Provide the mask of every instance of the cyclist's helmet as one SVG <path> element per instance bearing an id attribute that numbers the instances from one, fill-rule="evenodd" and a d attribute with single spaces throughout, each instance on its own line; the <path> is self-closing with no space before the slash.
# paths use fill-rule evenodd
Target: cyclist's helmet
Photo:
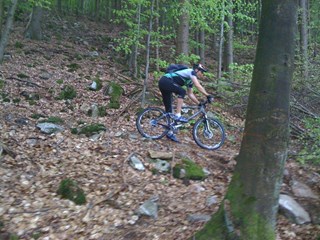
<path id="1" fill-rule="evenodd" d="M 193 68 L 196 69 L 200 70 L 202 72 L 207 72 L 207 70 L 203 65 L 199 63 L 200 64 L 195 64 Z"/>

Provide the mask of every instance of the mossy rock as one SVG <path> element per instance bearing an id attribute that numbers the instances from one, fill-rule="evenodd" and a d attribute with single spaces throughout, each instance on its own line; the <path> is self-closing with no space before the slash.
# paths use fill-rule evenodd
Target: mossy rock
<path id="1" fill-rule="evenodd" d="M 90 86 L 90 88 L 89 89 L 93 91 L 97 91 L 101 90 L 103 85 L 102 86 L 102 82 L 98 77 L 94 79 L 92 84 L 94 84 L 95 82 L 96 86 L 94 88 Z"/>
<path id="2" fill-rule="evenodd" d="M 102 124 L 91 124 L 86 126 L 85 126 L 79 129 L 75 128 L 73 128 L 71 129 L 71 133 L 76 134 L 85 134 L 87 136 L 92 136 L 94 134 L 98 133 L 102 131 L 106 131 L 106 127 Z"/>
<path id="3" fill-rule="evenodd" d="M 202 167 L 193 162 L 192 160 L 185 158 L 186 159 L 182 159 L 182 161 L 180 164 L 176 164 L 173 168 L 173 177 L 182 179 L 181 178 L 193 180 L 201 180 L 205 179 L 206 176 L 204 171 L 203 171 Z M 184 176 L 181 176 L 181 171 L 183 168 L 185 172 Z"/>
<path id="4" fill-rule="evenodd" d="M 77 93 L 73 86 L 67 85 L 62 89 L 62 90 L 59 95 L 58 99 L 61 100 L 65 100 L 72 99 L 76 97 Z"/>
<path id="5" fill-rule="evenodd" d="M 61 195 L 61 198 L 70 200 L 74 202 L 75 204 L 80 205 L 85 204 L 86 202 L 86 197 L 83 190 L 82 190 L 74 180 L 67 178 L 68 179 L 63 179 L 60 183 L 60 184 L 56 194 Z"/>
<path id="6" fill-rule="evenodd" d="M 98 117 L 105 117 L 106 115 L 106 106 L 102 106 L 101 105 L 97 106 L 98 108 Z M 87 113 L 88 116 L 92 116 L 93 114 L 93 110 L 92 108 L 88 110 Z"/>
<path id="7" fill-rule="evenodd" d="M 108 85 L 108 86 L 105 92 L 104 93 L 105 95 L 109 95 L 111 97 L 110 100 L 109 107 L 115 109 L 121 108 L 120 107 L 120 98 L 123 93 L 123 89 L 118 83 L 112 82 Z"/>

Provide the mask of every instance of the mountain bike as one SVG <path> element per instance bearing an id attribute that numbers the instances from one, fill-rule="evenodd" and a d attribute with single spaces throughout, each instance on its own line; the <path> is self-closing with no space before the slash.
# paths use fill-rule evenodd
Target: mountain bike
<path id="1" fill-rule="evenodd" d="M 215 118 L 208 116 L 208 113 L 206 111 L 206 106 L 210 102 L 206 101 L 197 106 L 182 106 L 182 112 L 191 110 L 196 111 L 187 117 L 188 122 L 184 123 L 174 120 L 172 113 L 166 113 L 163 109 L 156 107 L 148 107 L 143 110 L 138 116 L 136 120 L 136 126 L 139 132 L 143 137 L 155 140 L 160 139 L 165 136 L 171 131 L 175 133 L 182 127 L 189 123 L 192 120 L 198 118 L 198 119 L 194 124 L 192 134 L 193 134 L 193 138 L 197 145 L 205 149 L 211 150 L 215 150 L 221 147 L 225 140 L 225 131 L 223 125 Z"/>

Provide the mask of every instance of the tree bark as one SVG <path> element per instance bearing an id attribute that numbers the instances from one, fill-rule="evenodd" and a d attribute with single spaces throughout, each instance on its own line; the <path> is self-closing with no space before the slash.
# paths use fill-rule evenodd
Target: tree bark
<path id="1" fill-rule="evenodd" d="M 11 29 L 13 25 L 14 18 L 14 14 L 17 6 L 18 0 L 12 0 L 12 3 L 10 8 L 8 12 L 6 23 L 1 35 L 0 44 L 0 63 L 2 63 L 3 62 L 4 54 L 5 49 L 9 40 L 9 37 Z"/>
<path id="2" fill-rule="evenodd" d="M 132 47 L 132 51 L 130 55 L 130 58 L 129 63 L 130 69 L 134 78 L 137 78 L 138 74 L 138 65 L 137 61 L 139 48 L 138 47 L 138 42 L 140 38 L 141 12 L 141 5 L 142 4 L 138 3 L 137 10 L 136 21 L 137 19 L 137 32 L 135 38 L 136 38 L 135 41 L 134 45 Z"/>
<path id="3" fill-rule="evenodd" d="M 233 20 L 232 18 L 233 12 L 231 4 L 229 2 L 229 13 L 226 17 L 228 25 L 228 28 L 226 32 L 225 31 L 226 38 L 225 36 L 224 53 L 224 62 L 223 60 L 224 71 L 227 72 L 231 73 L 230 65 L 233 63 Z"/>
<path id="4" fill-rule="evenodd" d="M 289 134 L 289 100 L 294 62 L 294 43 L 296 30 L 297 12 L 297 0 L 262 0 L 262 15 L 255 64 L 249 98 L 244 134 L 233 177 L 224 200 L 222 202 L 218 211 L 205 226 L 202 230 L 195 235 L 195 239 L 199 240 L 208 239 L 253 239 L 274 240 L 276 220 L 278 209 L 279 194 L 282 182 L 284 166 L 286 160 Z"/>
<path id="5" fill-rule="evenodd" d="M 300 7 L 300 22 L 300 49 L 302 60 L 302 72 L 304 79 L 308 79 L 309 72 L 308 69 L 309 62 L 308 55 L 308 32 L 307 7 L 307 0 L 301 0 L 299 1 Z"/>
<path id="6" fill-rule="evenodd" d="M 189 14 L 187 9 L 188 7 L 187 5 L 189 4 L 188 0 L 180 0 L 180 10 L 181 14 L 179 20 L 180 18 L 180 22 L 178 27 L 177 38 L 177 55 L 183 55 L 188 56 L 189 54 Z"/>
<path id="7" fill-rule="evenodd" d="M 0 39 L 1 37 L 2 30 L 4 15 L 4 0 L 0 0 Z"/>
<path id="8" fill-rule="evenodd" d="M 201 63 L 205 63 L 205 59 L 206 61 L 205 56 L 205 31 L 202 29 L 201 28 L 199 32 L 200 38 L 200 54 L 199 52 L 200 57 L 200 61 Z"/>
<path id="9" fill-rule="evenodd" d="M 149 73 L 150 55 L 150 43 L 151 39 L 153 18 L 154 6 L 154 1 L 156 0 L 151 0 L 150 18 L 149 23 L 149 28 L 147 37 L 146 52 L 146 63 L 145 76 L 143 85 L 142 98 L 141 105 L 144 109 L 146 101 L 145 98 L 147 89 L 147 85 Z"/>
<path id="10" fill-rule="evenodd" d="M 43 11 L 42 7 L 38 6 L 34 6 L 32 12 L 30 20 L 24 34 L 25 38 L 28 38 L 34 40 L 42 40 L 42 31 L 41 27 L 42 11 Z"/>

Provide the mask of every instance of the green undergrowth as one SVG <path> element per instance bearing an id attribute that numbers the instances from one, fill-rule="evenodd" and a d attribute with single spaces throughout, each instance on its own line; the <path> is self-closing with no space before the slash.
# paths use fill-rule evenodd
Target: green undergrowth
<path id="1" fill-rule="evenodd" d="M 70 200 L 74 202 L 75 204 L 80 205 L 85 204 L 86 202 L 86 197 L 83 190 L 82 190 L 74 180 L 67 178 L 68 179 L 63 179 L 60 183 L 59 187 L 57 191 L 57 194 L 61 196 L 61 198 Z"/>

